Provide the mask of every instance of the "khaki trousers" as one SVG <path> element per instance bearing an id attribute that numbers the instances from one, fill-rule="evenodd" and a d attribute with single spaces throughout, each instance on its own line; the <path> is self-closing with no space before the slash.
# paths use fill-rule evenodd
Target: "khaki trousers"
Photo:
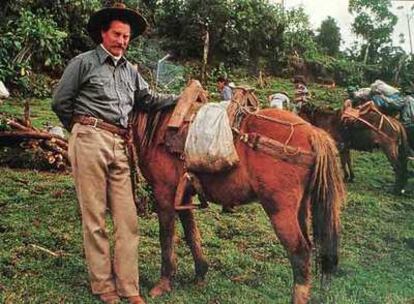
<path id="1" fill-rule="evenodd" d="M 126 147 L 122 138 L 107 131 L 89 126 L 76 123 L 73 128 L 69 142 L 69 153 L 76 190 L 82 216 L 84 247 L 92 290 L 95 295 L 113 291 L 117 291 L 120 296 L 127 297 L 139 295 L 138 264 L 138 228 L 136 208 L 133 198 L 129 164 L 126 151 Z M 105 225 L 105 217 L 107 208 L 111 210 L 114 232 L 114 254 L 113 263 L 111 259 L 109 238 Z"/>

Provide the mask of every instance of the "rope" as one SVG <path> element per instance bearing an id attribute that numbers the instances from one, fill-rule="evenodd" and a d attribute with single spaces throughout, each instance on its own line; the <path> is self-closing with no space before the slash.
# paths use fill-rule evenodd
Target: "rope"
<path id="1" fill-rule="evenodd" d="M 359 121 L 365 124 L 376 132 L 387 138 L 391 141 L 395 141 L 395 140 L 385 133 L 379 128 L 376 127 L 369 122 L 359 116 L 352 114 L 348 112 L 344 112 L 342 116 L 346 116 L 354 118 Z M 395 130 L 395 129 L 391 123 L 390 122 L 391 127 Z M 382 126 L 381 122 L 380 124 L 380 128 Z"/>
<path id="2" fill-rule="evenodd" d="M 241 106 L 238 102 L 237 103 L 241 109 L 243 111 L 247 114 L 258 118 L 273 122 L 290 127 L 290 133 L 287 139 L 284 143 L 284 151 L 289 155 L 295 155 L 299 152 L 298 151 L 297 149 L 294 153 L 289 152 L 287 148 L 288 145 L 293 137 L 295 129 L 294 128 L 295 126 L 304 125 L 311 125 L 307 122 L 303 121 L 294 123 L 281 120 L 271 117 L 263 115 L 257 113 L 258 111 L 259 110 L 253 111 L 255 112 L 250 111 L 246 108 Z"/>

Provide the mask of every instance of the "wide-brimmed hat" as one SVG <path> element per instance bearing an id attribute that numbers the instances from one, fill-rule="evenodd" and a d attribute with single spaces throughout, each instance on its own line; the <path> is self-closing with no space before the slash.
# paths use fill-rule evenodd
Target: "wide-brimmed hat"
<path id="1" fill-rule="evenodd" d="M 102 26 L 105 21 L 112 20 L 117 20 L 126 21 L 130 25 L 131 29 L 131 40 L 137 37 L 143 33 L 146 29 L 148 24 L 144 17 L 136 11 L 128 8 L 122 3 L 116 3 L 111 7 L 104 8 L 96 12 L 91 16 L 87 25 L 87 30 L 91 38 L 97 43 L 101 43 L 102 40 L 101 35 Z"/>

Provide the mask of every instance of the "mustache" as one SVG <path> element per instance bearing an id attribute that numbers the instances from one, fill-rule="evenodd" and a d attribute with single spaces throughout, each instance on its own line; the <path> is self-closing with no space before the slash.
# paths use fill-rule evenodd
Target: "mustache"
<path id="1" fill-rule="evenodd" d="M 122 50 L 126 50 L 127 48 L 127 46 L 125 46 L 117 44 L 118 45 L 114 45 L 114 47 L 121 48 Z"/>

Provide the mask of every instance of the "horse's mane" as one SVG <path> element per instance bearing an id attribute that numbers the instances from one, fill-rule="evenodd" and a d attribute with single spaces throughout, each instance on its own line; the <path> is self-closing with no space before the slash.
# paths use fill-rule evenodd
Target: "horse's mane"
<path id="1" fill-rule="evenodd" d="M 163 118 L 174 109 L 175 105 L 171 105 L 160 109 L 156 109 L 147 111 L 139 110 L 135 110 L 131 119 L 133 131 L 133 135 L 136 142 L 138 142 L 140 147 L 144 149 L 149 147 L 149 146 L 153 141 L 155 133 L 164 119 Z"/>

